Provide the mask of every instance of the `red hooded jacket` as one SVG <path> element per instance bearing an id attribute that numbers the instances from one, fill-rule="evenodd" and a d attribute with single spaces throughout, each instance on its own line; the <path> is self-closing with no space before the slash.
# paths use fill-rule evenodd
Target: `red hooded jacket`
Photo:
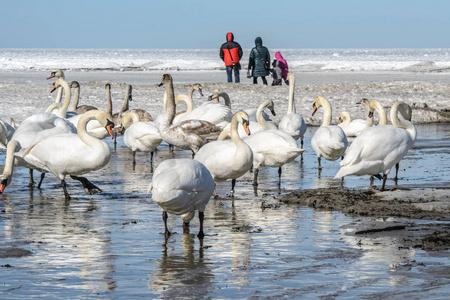
<path id="1" fill-rule="evenodd" d="M 220 49 L 220 58 L 225 62 L 225 66 L 233 66 L 233 61 L 235 65 L 236 64 L 239 63 L 240 59 L 242 58 L 243 52 L 241 47 L 240 44 L 234 41 L 234 37 L 233 33 L 229 32 L 228 32 L 226 36 L 227 42 L 223 44 L 222 45 Z"/>

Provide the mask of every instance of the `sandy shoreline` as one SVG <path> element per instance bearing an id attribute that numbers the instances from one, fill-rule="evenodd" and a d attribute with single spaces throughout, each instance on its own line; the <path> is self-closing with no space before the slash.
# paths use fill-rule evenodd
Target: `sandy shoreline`
<path id="1" fill-rule="evenodd" d="M 333 123 L 337 123 L 337 115 L 345 109 L 355 118 L 364 118 L 363 108 L 355 103 L 363 98 L 377 99 L 387 108 L 399 99 L 413 106 L 413 123 L 418 124 L 444 122 L 450 122 L 450 104 L 448 97 L 450 93 L 450 73 L 382 72 L 361 73 L 317 72 L 312 73 L 298 72 L 296 76 L 295 98 L 297 111 L 303 115 L 308 125 L 320 125 L 321 116 L 311 117 L 313 100 L 318 96 L 323 96 L 329 99 L 333 107 Z M 161 112 L 163 89 L 157 87 L 163 72 L 66 72 L 66 81 L 78 80 L 81 84 L 80 104 L 89 104 L 106 109 L 104 85 L 112 82 L 113 111 L 118 111 L 122 104 L 126 83 L 133 86 L 133 101 L 131 107 L 146 108 L 154 117 Z M 168 71 L 174 78 L 175 93 L 187 93 L 191 85 L 197 82 L 202 84 L 205 97 L 194 95 L 194 101 L 197 106 L 215 89 L 225 91 L 230 95 L 233 112 L 250 106 L 255 107 L 268 98 L 274 100 L 277 116 L 273 118 L 276 123 L 287 112 L 288 86 L 267 86 L 251 84 L 250 79 L 242 78 L 241 84 L 226 84 L 224 71 L 208 72 L 194 72 Z M 2 99 L 1 120 L 6 120 L 11 116 L 19 122 L 39 109 L 44 111 L 54 100 L 55 95 L 49 93 L 53 82 L 45 80 L 49 72 L 0 72 L 0 99 Z"/>

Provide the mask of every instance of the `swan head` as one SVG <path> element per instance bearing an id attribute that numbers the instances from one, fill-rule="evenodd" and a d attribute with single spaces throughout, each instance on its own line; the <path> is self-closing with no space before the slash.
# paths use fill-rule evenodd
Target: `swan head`
<path id="1" fill-rule="evenodd" d="M 51 70 L 51 74 L 47 79 L 47 80 L 55 77 L 58 78 L 65 78 L 64 72 L 60 69 L 56 69 L 52 71 Z"/>
<path id="2" fill-rule="evenodd" d="M 194 90 L 197 90 L 202 97 L 204 96 L 203 93 L 201 85 L 202 84 L 196 83 L 193 85 Z"/>
<path id="3" fill-rule="evenodd" d="M 402 115 L 405 120 L 410 121 L 411 121 L 412 117 L 412 110 L 410 106 L 406 103 L 402 101 L 397 101 L 392 105 L 391 110 L 396 108 L 398 112 Z"/>
<path id="4" fill-rule="evenodd" d="M 0 194 L 4 192 L 5 189 L 8 184 L 8 178 L 4 178 L 6 179 L 2 179 L 0 183 Z"/>
<path id="5" fill-rule="evenodd" d="M 159 87 L 166 84 L 172 83 L 173 80 L 171 75 L 169 74 L 163 74 L 162 79 L 160 84 L 158 84 L 158 88 Z"/>
<path id="6" fill-rule="evenodd" d="M 273 116 L 277 116 L 276 115 L 274 108 L 274 104 L 272 100 L 270 100 L 267 105 L 266 108 L 268 108 L 272 114 Z"/>
<path id="7" fill-rule="evenodd" d="M 80 86 L 78 82 L 76 81 L 72 81 L 69 86 L 72 88 L 79 88 Z"/>
<path id="8" fill-rule="evenodd" d="M 234 118 L 236 118 L 239 123 L 242 124 L 243 127 L 247 135 L 250 135 L 251 133 L 249 127 L 249 117 L 247 113 L 243 111 L 240 111 L 235 114 Z"/>
<path id="9" fill-rule="evenodd" d="M 63 85 L 63 82 L 65 82 L 64 78 L 61 77 L 57 79 L 53 84 L 53 86 L 50 92 L 51 93 Z"/>
<path id="10" fill-rule="evenodd" d="M 110 114 L 105 111 L 99 110 L 91 110 L 83 114 L 81 118 L 96 119 L 108 132 L 113 139 L 114 136 L 113 132 L 115 124 L 112 122 L 112 118 Z"/>
<path id="11" fill-rule="evenodd" d="M 314 116 L 314 115 L 318 109 L 318 108 L 322 107 L 322 106 L 324 102 L 328 102 L 327 98 L 321 97 L 320 96 L 315 99 L 314 100 L 313 105 L 313 109 L 312 116 Z"/>

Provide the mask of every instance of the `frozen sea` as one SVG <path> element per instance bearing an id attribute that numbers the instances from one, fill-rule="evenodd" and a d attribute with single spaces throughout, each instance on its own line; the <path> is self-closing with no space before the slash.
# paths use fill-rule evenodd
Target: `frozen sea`
<path id="1" fill-rule="evenodd" d="M 72 201 L 65 203 L 58 180 L 48 174 L 41 190 L 28 188 L 28 170 L 17 168 L 13 182 L 0 197 L 0 299 L 133 299 L 148 298 L 171 299 L 292 299 L 306 298 L 345 299 L 445 299 L 450 288 L 448 251 L 433 253 L 404 246 L 393 236 L 372 239 L 352 234 L 359 223 L 367 218 L 348 216 L 338 212 L 318 211 L 311 208 L 280 205 L 276 197 L 299 189 L 336 188 L 367 189 L 368 177 L 347 177 L 343 183 L 332 178 L 339 168 L 338 162 L 325 162 L 321 176 L 317 176 L 317 160 L 309 142 L 323 116 L 320 112 L 312 117 L 312 101 L 318 96 L 328 97 L 333 107 L 333 123 L 337 123 L 338 111 L 347 110 L 356 118 L 364 118 L 362 107 L 354 104 L 363 97 L 378 99 L 386 108 L 399 99 L 413 106 L 413 122 L 418 124 L 418 141 L 402 162 L 398 189 L 445 188 L 450 184 L 449 121 L 450 101 L 450 49 L 270 49 L 271 54 L 281 50 L 296 78 L 295 99 L 297 111 L 303 115 L 309 126 L 305 139 L 304 162 L 298 159 L 283 167 L 281 190 L 276 189 L 276 169 L 261 169 L 259 190 L 255 194 L 251 185 L 253 174 L 248 173 L 238 180 L 235 200 L 228 198 L 230 182 L 218 184 L 219 199 L 210 202 L 205 213 L 205 238 L 202 242 L 195 237 L 198 227 L 197 219 L 192 220 L 191 234 L 181 234 L 181 219 L 171 215 L 169 225 L 176 234 L 164 240 L 161 211 L 146 191 L 152 176 L 148 155 L 138 153 L 136 170 L 131 169 L 131 154 L 120 137 L 110 163 L 102 170 L 88 174 L 88 178 L 100 186 L 104 192 L 94 196 L 87 195 L 74 181 L 68 181 Z M 22 49 L 0 49 L 0 119 L 7 121 L 11 116 L 18 124 L 33 113 L 44 110 L 54 101 L 55 95 L 49 93 L 53 83 L 46 79 L 54 68 L 64 69 L 67 81 L 77 80 L 81 83 L 80 104 L 89 104 L 106 109 L 104 84 L 112 83 L 113 112 L 118 111 L 123 103 L 126 83 L 133 86 L 132 108 L 146 108 L 154 117 L 162 112 L 163 88 L 157 87 L 163 73 L 170 73 L 174 79 L 175 93 L 186 93 L 193 83 L 201 83 L 205 96 L 194 94 L 194 102 L 199 106 L 216 87 L 230 94 L 233 111 L 258 105 L 267 98 L 275 101 L 276 123 L 287 111 L 288 87 L 255 85 L 241 73 L 241 84 L 228 84 L 218 50 Z M 162 145 L 155 157 L 154 166 L 166 158 L 189 157 L 191 153 L 177 149 L 170 155 L 167 145 Z M 404 222 L 426 222 L 421 220 L 401 220 L 392 217 L 373 220 L 382 226 Z M 4 166 L 4 150 L 0 150 L 0 169 Z M 249 49 L 244 49 L 243 67 L 247 62 Z M 388 187 L 394 187 L 393 180 L 388 180 Z"/>

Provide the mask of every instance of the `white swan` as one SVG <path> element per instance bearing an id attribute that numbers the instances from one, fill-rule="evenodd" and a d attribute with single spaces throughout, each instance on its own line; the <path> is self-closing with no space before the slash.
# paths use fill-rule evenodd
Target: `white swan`
<path id="1" fill-rule="evenodd" d="M 178 101 L 182 100 L 186 102 L 192 102 L 187 104 L 188 110 L 183 114 L 177 115 L 174 119 L 173 123 L 176 124 L 186 120 L 203 120 L 214 124 L 223 129 L 227 125 L 230 123 L 233 116 L 231 109 L 226 105 L 221 103 L 209 101 L 205 102 L 201 105 L 195 109 L 191 109 L 193 106 L 192 100 L 188 97 L 184 97 L 182 98 L 177 95 Z"/>
<path id="2" fill-rule="evenodd" d="M 248 135 L 250 134 L 248 127 L 249 123 L 247 113 L 241 111 L 236 113 L 235 114 L 231 122 L 230 133 L 231 131 L 231 140 L 215 141 L 205 145 L 198 151 L 194 157 L 194 159 L 203 163 L 211 173 L 215 181 L 219 182 L 232 179 L 232 184 L 230 196 L 234 197 L 234 188 L 236 180 L 250 170 L 253 162 L 253 154 L 251 148 L 239 137 L 237 129 L 239 123 L 243 125 Z"/>
<path id="3" fill-rule="evenodd" d="M 173 145 L 186 150 L 191 149 L 193 153 L 196 153 L 207 141 L 206 137 L 213 135 L 217 138 L 220 133 L 221 129 L 215 125 L 206 121 L 198 120 L 187 120 L 175 125 L 172 125 L 173 118 L 175 117 L 175 100 L 172 77 L 170 74 L 164 74 L 161 82 L 159 86 L 165 85 L 165 92 L 167 95 L 167 104 L 166 117 L 160 125 L 160 134 L 164 141 L 170 145 Z"/>
<path id="4" fill-rule="evenodd" d="M 163 218 L 166 238 L 171 234 L 168 228 L 167 223 L 168 213 L 177 215 L 181 215 L 183 222 L 183 231 L 188 234 L 189 223 L 193 218 L 196 209 L 199 213 L 200 229 L 198 235 L 199 239 L 204 237 L 203 227 L 204 211 L 214 191 L 215 184 L 213 179 L 207 168 L 199 162 L 191 159 L 181 159 L 167 159 L 160 163 L 153 174 L 152 182 L 148 191 L 152 193 L 152 198 L 163 210 Z"/>
<path id="5" fill-rule="evenodd" d="M 301 114 L 297 113 L 296 112 L 294 98 L 295 80 L 294 73 L 288 72 L 287 78 L 289 81 L 289 100 L 287 113 L 281 120 L 278 126 L 280 130 L 285 132 L 292 136 L 297 141 L 300 137 L 301 143 L 301 148 L 303 148 L 303 137 L 305 132 L 307 128 L 306 124 Z"/>
<path id="6" fill-rule="evenodd" d="M 231 101 L 229 96 L 228 93 L 222 91 L 222 92 L 215 88 L 214 92 L 209 95 L 207 101 L 210 101 L 219 102 L 219 99 L 222 98 L 224 99 L 224 104 L 230 108 L 231 110 Z M 259 107 L 255 108 L 251 108 L 243 109 L 242 111 L 246 112 L 248 114 L 249 118 L 250 124 L 256 124 L 257 120 L 258 109 Z M 271 121 L 272 121 L 270 117 L 263 110 L 262 114 L 265 120 L 270 122 Z M 240 138 L 243 138 L 242 134 Z"/>
<path id="7" fill-rule="evenodd" d="M 323 107 L 324 111 L 322 124 L 316 131 L 311 140 L 311 146 L 318 156 L 318 168 L 321 169 L 321 156 L 330 161 L 334 161 L 344 156 L 348 143 L 347 137 L 341 128 L 337 126 L 330 125 L 332 116 L 332 109 L 328 100 L 323 97 L 318 97 L 314 100 L 313 107 L 313 111 L 312 115 L 314 115 L 318 108 Z"/>
<path id="8" fill-rule="evenodd" d="M 264 112 L 267 108 L 273 116 L 277 116 L 274 109 L 274 104 L 272 100 L 267 100 L 261 103 L 256 112 L 255 117 L 256 121 L 253 122 L 249 120 L 249 129 L 252 134 L 262 131 L 267 130 L 278 130 L 278 127 L 271 121 L 267 120 L 264 116 L 269 116 Z M 248 137 L 248 135 L 246 131 L 243 127 L 239 126 L 238 129 L 239 138 L 244 139 Z M 225 133 L 230 131 L 231 123 L 222 130 L 226 132 L 221 136 L 224 138 L 228 135 Z"/>
<path id="9" fill-rule="evenodd" d="M 94 137 L 99 139 L 103 139 L 109 136 L 109 132 L 105 128 L 96 118 L 90 120 L 87 124 L 86 128 L 88 133 Z M 83 114 L 77 114 L 73 116 L 66 119 L 76 127 L 78 127 L 79 121 Z M 112 106 L 111 99 L 107 97 L 107 107 L 108 111 L 112 111 Z M 59 82 L 55 82 L 55 87 L 58 87 L 60 85 L 65 86 L 67 83 L 63 79 Z M 65 99 L 71 99 L 70 89 L 65 91 Z M 51 110 L 53 105 L 52 104 L 47 111 Z M 107 93 L 108 96 L 108 90 L 105 86 Z"/>
<path id="10" fill-rule="evenodd" d="M 349 112 L 345 111 L 344 111 L 339 114 L 339 119 L 340 123 L 337 125 L 342 128 L 347 137 L 355 137 L 361 133 L 366 127 L 367 129 L 367 120 L 360 119 L 356 119 L 352 120 Z M 366 117 L 370 120 L 372 118 Z"/>
<path id="11" fill-rule="evenodd" d="M 400 161 L 414 144 L 416 139 L 417 133 L 413 124 L 407 120 L 400 120 L 397 115 L 400 107 L 408 105 L 402 101 L 398 101 L 391 107 L 390 116 L 393 126 L 385 125 L 381 125 L 367 129 L 357 136 L 350 146 L 344 159 L 340 164 L 341 168 L 334 178 L 339 178 L 350 175 L 372 175 L 381 179 L 380 173 L 383 173 L 383 182 L 381 190 L 384 190 L 387 177 L 392 167 Z"/>
<path id="12" fill-rule="evenodd" d="M 367 101 L 369 104 L 369 118 L 373 124 L 373 117 L 375 110 L 378 114 L 379 119 L 377 125 L 392 125 L 392 121 L 388 124 L 386 112 L 382 105 L 380 104 L 378 100 L 373 99 L 369 101 L 368 99 L 364 98 L 361 101 L 364 105 Z M 402 116 L 405 120 L 411 121 L 412 117 L 412 110 L 410 106 L 408 105 L 401 105 L 398 107 L 398 111 Z M 395 176 L 393 180 L 398 181 L 399 164 L 398 162 L 395 166 L 396 170 Z"/>
<path id="13" fill-rule="evenodd" d="M 253 133 L 243 141 L 250 146 L 253 152 L 253 162 L 254 178 L 253 185 L 258 186 L 257 179 L 260 166 L 277 167 L 279 176 L 278 181 L 278 186 L 280 186 L 281 180 L 281 168 L 283 165 L 292 161 L 306 150 L 298 147 L 296 141 L 292 136 L 285 132 L 280 130 L 266 130 L 255 133 Z"/>
<path id="14" fill-rule="evenodd" d="M 151 152 L 151 156 L 150 161 L 152 164 L 153 156 L 153 151 L 159 146 L 162 141 L 161 134 L 160 136 L 158 125 L 152 122 L 145 122 L 139 121 L 139 116 L 135 111 L 130 111 L 125 113 L 121 119 L 121 122 L 125 129 L 123 140 L 126 146 L 132 150 L 133 156 L 133 169 L 136 163 L 135 159 L 135 155 L 137 151 L 142 152 Z M 133 123 L 130 125 L 131 121 Z"/>
<path id="15" fill-rule="evenodd" d="M 74 93 L 73 98 L 69 106 L 68 111 L 70 112 L 74 112 L 77 114 L 82 114 L 90 110 L 97 110 L 99 109 L 94 106 L 90 105 L 82 105 L 78 106 L 79 103 L 80 87 L 79 83 L 76 81 L 72 81 L 70 84 L 70 88 L 74 88 Z"/>
<path id="16" fill-rule="evenodd" d="M 91 194 L 100 192 L 102 191 L 83 177 L 76 176 L 81 175 L 103 168 L 109 161 L 111 156 L 109 146 L 104 142 L 88 134 L 86 128 L 88 121 L 96 119 L 105 127 L 112 137 L 112 130 L 114 126 L 111 120 L 112 118 L 107 112 L 96 110 L 85 112 L 79 121 L 78 128 L 78 134 L 69 133 L 63 134 L 53 135 L 41 140 L 31 147 L 24 149 L 18 154 L 21 158 L 41 172 L 51 172 L 61 180 L 61 183 L 66 199 L 71 199 L 66 187 L 65 178 L 69 174 L 73 179 L 81 181 L 87 192 Z"/>
<path id="17" fill-rule="evenodd" d="M 38 113 L 27 118 L 18 126 L 7 145 L 7 150 L 14 154 L 16 152 L 23 148 L 28 148 L 46 137 L 62 133 L 76 133 L 77 131 L 75 127 L 68 121 L 53 114 L 43 113 Z M 13 155 L 5 160 L 11 160 L 9 163 L 10 166 L 25 167 L 29 168 L 29 173 L 30 177 L 29 184 L 30 187 L 35 185 L 33 177 L 33 171 L 34 167 L 19 159 Z M 12 170 L 8 170 L 5 166 L 1 179 L 9 184 L 11 180 Z M 40 181 L 37 187 L 39 188 L 45 176 L 42 172 Z M 10 143 L 15 140 L 15 145 Z"/>
<path id="18" fill-rule="evenodd" d="M 45 113 L 54 114 L 61 118 L 67 118 L 73 116 L 77 114 L 72 113 L 68 114 L 67 112 L 70 104 L 71 99 L 71 95 L 70 88 L 68 84 L 63 77 L 59 77 L 53 84 L 53 86 L 50 92 L 54 92 L 56 89 L 60 88 L 64 89 L 65 94 L 65 98 L 63 103 L 56 103 L 56 102 L 52 104 L 46 109 Z"/>

